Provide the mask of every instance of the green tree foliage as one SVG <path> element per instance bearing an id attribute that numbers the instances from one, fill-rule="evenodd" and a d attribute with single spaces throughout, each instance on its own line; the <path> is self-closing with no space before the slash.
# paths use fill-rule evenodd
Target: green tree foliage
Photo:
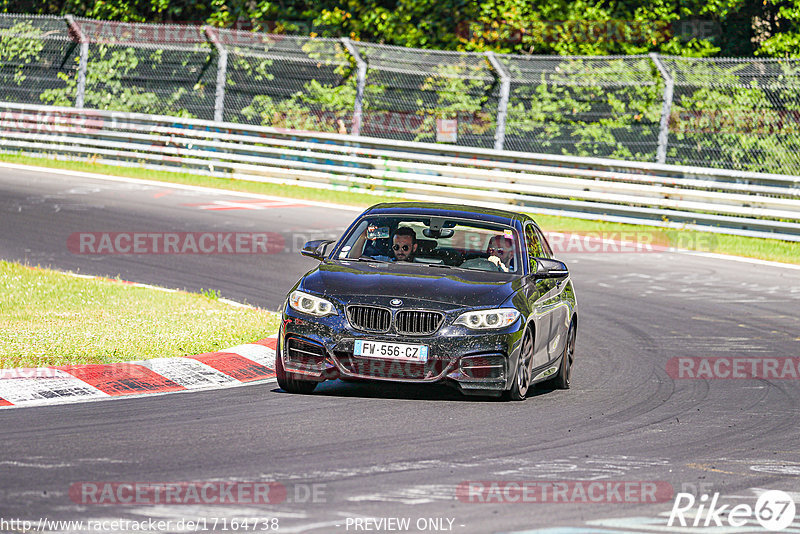
<path id="1" fill-rule="evenodd" d="M 24 21 L 16 24 L 9 29 L 9 34 L 0 39 L 0 70 L 3 74 L 4 81 L 3 85 L 12 85 L 21 86 L 26 79 L 26 68 L 37 64 L 40 60 L 40 54 L 44 48 L 43 31 L 33 26 L 30 22 Z"/>
<path id="2" fill-rule="evenodd" d="M 800 37 L 800 0 L 767 1 L 749 0 L 692 0 L 604 1 L 484 0 L 476 2 L 465 0 L 255 0 L 211 0 L 198 2 L 185 0 L 47 0 L 34 4 L 34 11 L 41 14 L 70 14 L 93 18 L 134 22 L 193 22 L 229 26 L 237 23 L 269 30 L 285 30 L 335 36 L 351 36 L 357 39 L 426 48 L 493 50 L 520 53 L 601 54 L 629 54 L 649 51 L 685 55 L 784 55 L 797 54 Z M 7 12 L 32 12 L 29 0 L 0 0 L 0 10 Z"/>
<path id="3" fill-rule="evenodd" d="M 189 23 L 325 37 L 337 37 L 409 47 L 465 51 L 560 56 L 636 55 L 651 52 L 695 58 L 729 56 L 800 57 L 800 0 L 391 0 L 93 0 L 46 0 L 35 5 L 38 13 L 76 15 L 108 20 Z M 622 65 L 626 60 L 566 60 L 547 67 L 538 78 L 524 76 L 509 66 L 513 80 L 506 127 L 506 148 L 653 161 L 664 87 L 662 79 L 646 56 L 637 65 Z M 668 162 L 721 165 L 786 173 L 800 150 L 795 124 L 800 124 L 800 93 L 795 72 L 766 76 L 743 72 L 741 63 L 694 63 L 676 87 Z M 291 73 L 273 54 L 239 54 L 234 50 L 229 57 L 225 117 L 264 125 L 322 131 L 341 131 L 348 128 L 356 93 L 354 64 L 337 63 L 336 76 L 317 77 L 313 67 Z M 487 144 L 496 128 L 497 85 L 472 74 L 467 65 L 445 61 L 406 73 L 403 87 L 391 87 L 371 69 L 363 103 L 365 113 L 414 114 L 412 140 L 435 141 L 436 119 L 457 118 L 459 142 Z M 163 61 L 157 49 L 91 46 L 85 101 L 87 107 L 190 115 L 183 103 L 187 94 L 213 100 L 213 54 L 194 63 L 204 72 L 193 73 L 169 94 L 156 93 L 146 82 L 139 86 L 125 81 L 132 78 L 148 80 L 148 68 L 156 69 Z M 17 28 L 0 41 L 0 69 L 4 88 L 24 86 L 27 64 L 40 61 L 38 29 L 34 26 Z M 61 73 L 61 86 L 46 89 L 39 97 L 45 102 L 71 106 L 76 94 L 75 76 Z M 305 61 L 325 68 L 327 60 L 312 41 L 304 46 Z M 0 0 L 0 11 L 30 12 L 30 5 L 22 0 Z M 741 128 L 755 116 L 762 119 L 756 128 Z M 407 97 L 401 103 L 396 95 L 401 91 Z"/>
<path id="4" fill-rule="evenodd" d="M 457 119 L 458 136 L 477 137 L 494 134 L 496 125 L 494 113 L 487 113 L 486 109 L 489 98 L 486 80 L 482 78 L 479 69 L 464 64 L 438 65 L 432 74 L 421 79 L 420 91 L 431 92 L 436 97 L 427 102 L 421 98 L 417 98 L 415 113 L 422 118 L 415 131 L 414 141 L 436 141 L 436 119 Z"/>
<path id="5" fill-rule="evenodd" d="M 791 2 L 783 2 L 776 4 L 770 4 L 770 12 L 765 19 L 759 19 L 756 25 L 759 31 L 760 44 L 755 54 L 767 57 L 800 57 L 800 0 L 795 0 Z"/>
<path id="6" fill-rule="evenodd" d="M 249 48 L 232 47 L 230 51 L 226 86 L 228 91 L 245 95 L 244 106 L 239 113 L 246 122 L 282 128 L 345 133 L 353 111 L 356 93 L 356 78 L 350 75 L 352 70 L 351 58 L 340 44 L 312 40 L 308 40 L 299 48 L 304 56 L 294 55 L 295 62 L 277 60 L 275 54 L 281 53 Z M 339 79 L 341 83 L 333 83 L 330 79 Z M 258 94 L 259 88 L 268 94 Z"/>
<path id="7" fill-rule="evenodd" d="M 739 169 L 785 173 L 796 172 L 796 156 L 800 151 L 800 86 L 785 81 L 790 76 L 797 80 L 798 66 L 787 63 L 779 63 L 772 68 L 780 70 L 771 74 L 769 81 L 759 80 L 749 72 L 750 65 L 746 63 L 717 64 L 709 62 L 697 62 L 690 66 L 678 66 L 678 74 L 686 84 L 676 92 L 670 123 L 670 147 L 667 155 L 671 160 L 693 164 L 730 166 Z"/>
<path id="8" fill-rule="evenodd" d="M 293 93 L 289 98 L 277 100 L 269 95 L 255 95 L 248 106 L 242 109 L 241 113 L 249 122 L 273 127 L 315 131 L 347 133 L 346 120 L 352 112 L 355 96 L 355 88 L 353 84 L 349 84 L 333 87 L 321 84 L 315 80 L 304 83 L 304 90 Z"/>
<path id="9" fill-rule="evenodd" d="M 200 0 L 46 0 L 32 4 L 27 0 L 0 0 L 0 11 L 21 13 L 66 14 L 109 20 L 144 22 L 208 23 L 220 26 L 238 25 L 266 30 L 348 37 L 368 41 L 424 48 L 483 50 L 518 53 L 591 55 L 604 54 L 634 54 L 653 51 L 669 54 L 699 56 L 742 56 L 757 55 L 777 57 L 800 55 L 800 0 L 511 0 Z"/>
<path id="10" fill-rule="evenodd" d="M 575 155 L 652 160 L 655 154 L 655 139 L 660 112 L 663 87 L 657 83 L 649 58 L 625 59 L 576 59 L 553 62 L 549 68 L 535 76 L 525 70 L 525 59 L 509 59 L 506 66 L 513 78 L 506 133 L 509 142 L 521 150 L 562 153 Z"/>
<path id="11" fill-rule="evenodd" d="M 129 78 L 138 68 L 143 67 L 153 70 L 162 62 L 163 50 L 146 50 L 146 57 L 136 48 L 101 44 L 91 49 L 88 59 L 84 103 L 87 108 L 162 114 L 189 117 L 193 115 L 176 105 L 189 89 L 182 87 L 177 88 L 166 97 L 147 90 L 130 83 Z M 66 83 L 63 88 L 45 90 L 40 96 L 43 103 L 59 106 L 69 106 L 73 104 L 77 90 L 77 79 L 60 72 L 58 77 Z"/>

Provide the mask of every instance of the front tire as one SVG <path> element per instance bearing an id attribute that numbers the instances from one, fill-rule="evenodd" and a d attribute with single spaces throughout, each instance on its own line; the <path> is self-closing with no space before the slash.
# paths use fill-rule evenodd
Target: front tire
<path id="1" fill-rule="evenodd" d="M 289 376 L 284 367 L 282 359 L 282 351 L 280 346 L 276 352 L 276 376 L 278 384 L 283 390 L 289 393 L 302 394 L 309 394 L 313 392 L 317 385 L 317 382 L 301 380 L 295 379 Z"/>
<path id="2" fill-rule="evenodd" d="M 525 400 L 531 384 L 531 368 L 534 352 L 534 339 L 531 329 L 526 329 L 523 339 L 516 369 L 511 389 L 505 392 L 504 396 L 506 400 L 517 401 Z"/>

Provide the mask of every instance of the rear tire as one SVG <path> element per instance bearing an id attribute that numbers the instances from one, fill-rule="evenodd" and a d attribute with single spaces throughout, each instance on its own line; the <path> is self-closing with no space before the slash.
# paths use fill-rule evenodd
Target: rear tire
<path id="1" fill-rule="evenodd" d="M 278 385 L 285 391 L 289 393 L 302 394 L 309 394 L 313 392 L 317 385 L 317 382 L 300 380 L 290 377 L 283 366 L 281 346 L 279 346 L 276 352 L 276 374 Z"/>
<path id="2" fill-rule="evenodd" d="M 558 373 L 552 380 L 552 385 L 558 389 L 569 389 L 571 384 L 572 365 L 574 360 L 574 355 L 576 332 L 575 321 L 573 320 L 570 324 L 567 336 L 567 341 L 565 345 Z"/>

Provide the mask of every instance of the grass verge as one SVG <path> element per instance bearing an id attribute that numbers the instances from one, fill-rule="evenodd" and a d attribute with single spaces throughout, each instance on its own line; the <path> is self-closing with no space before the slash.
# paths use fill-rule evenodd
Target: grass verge
<path id="1" fill-rule="evenodd" d="M 586 220 L 537 214 L 531 213 L 538 223 L 546 232 L 570 232 L 613 239 L 621 239 L 643 244 L 650 240 L 656 245 L 696 251 L 731 255 L 787 263 L 800 264 L 800 243 L 688 230 L 663 228 L 650 226 Z M 565 246 L 567 251 L 572 250 L 567 242 Z"/>
<path id="2" fill-rule="evenodd" d="M 262 310 L 235 307 L 219 301 L 215 293 L 197 294 L 182 292 L 164 292 L 104 279 L 85 279 L 46 269 L 33 268 L 10 262 L 0 261 L 0 358 L 0 368 L 39 367 L 58 365 L 108 363 L 162 357 L 184 356 L 213 351 L 244 343 L 251 343 L 277 331 L 278 319 L 276 314 Z"/>
<path id="3" fill-rule="evenodd" d="M 575 232 L 614 238 L 623 233 L 649 234 L 648 238 L 654 238 L 657 244 L 699 251 L 740 256 L 772 261 L 800 264 L 800 243 L 729 235 L 691 230 L 669 229 L 652 226 L 605 222 L 538 214 L 531 212 L 541 227 L 548 232 Z M 285 197 L 306 200 L 343 204 L 364 207 L 380 202 L 406 200 L 401 197 L 378 196 L 356 191 L 329 190 L 204 176 L 200 175 L 98 164 L 90 161 L 62 161 L 0 152 L 0 161 L 144 179 Z"/>

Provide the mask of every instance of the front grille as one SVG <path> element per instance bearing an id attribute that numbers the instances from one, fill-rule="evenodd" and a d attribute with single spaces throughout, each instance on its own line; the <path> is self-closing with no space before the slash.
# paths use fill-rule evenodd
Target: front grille
<path id="1" fill-rule="evenodd" d="M 397 312 L 395 319 L 395 328 L 398 333 L 409 335 L 429 335 L 434 333 L 442 323 L 443 317 L 441 313 L 429 311 L 409 310 L 404 310 Z"/>
<path id="2" fill-rule="evenodd" d="M 391 312 L 387 309 L 370 306 L 349 306 L 347 309 L 349 323 L 355 328 L 366 331 L 375 332 L 388 332 L 391 322 Z"/>

